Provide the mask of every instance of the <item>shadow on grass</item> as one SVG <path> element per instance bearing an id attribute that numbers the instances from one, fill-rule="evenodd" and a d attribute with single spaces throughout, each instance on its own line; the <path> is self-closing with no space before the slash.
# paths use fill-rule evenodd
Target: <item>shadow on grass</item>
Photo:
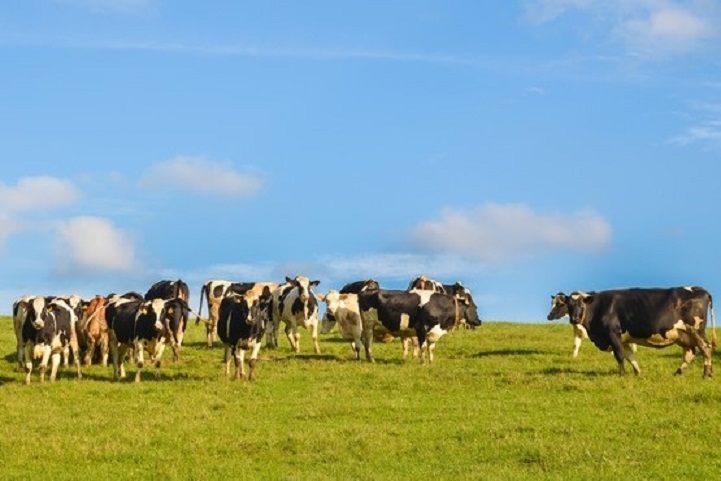
<path id="1" fill-rule="evenodd" d="M 504 349 L 495 350 L 489 351 L 483 351 L 472 355 L 471 357 L 476 358 L 482 358 L 498 356 L 522 356 L 532 354 L 546 354 L 549 352 L 535 349 L 518 349 L 506 348 Z"/>
<path id="2" fill-rule="evenodd" d="M 590 378 L 610 377 L 612 376 L 619 377 L 617 370 L 600 371 L 584 370 L 580 370 L 568 367 L 549 367 L 535 372 L 545 375 L 553 376 L 556 375 L 578 375 Z"/>

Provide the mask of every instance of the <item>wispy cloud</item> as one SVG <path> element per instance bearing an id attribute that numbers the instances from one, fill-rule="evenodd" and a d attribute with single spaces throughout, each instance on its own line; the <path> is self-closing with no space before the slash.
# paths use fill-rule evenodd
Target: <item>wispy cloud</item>
<path id="1" fill-rule="evenodd" d="M 98 13 L 136 13 L 145 11 L 153 6 L 157 0 L 54 0 L 55 3 L 68 5 L 86 9 Z"/>
<path id="2" fill-rule="evenodd" d="M 529 206 L 522 204 L 491 204 L 482 205 L 469 211 L 461 211 L 450 209 L 443 210 L 438 219 L 424 222 L 410 232 L 410 242 L 421 250 L 432 253 L 453 254 L 484 262 L 497 263 L 538 256 L 554 250 L 567 249 L 594 252 L 607 245 L 611 238 L 611 227 L 605 219 L 594 212 L 585 210 L 567 214 L 549 214 L 534 212 Z"/>
<path id="3" fill-rule="evenodd" d="M 251 197 L 255 195 L 261 190 L 263 183 L 261 177 L 255 174 L 238 172 L 231 164 L 209 160 L 201 157 L 193 157 L 179 156 L 168 161 L 157 163 L 145 171 L 140 180 L 141 187 L 153 190 L 169 190 L 188 191 L 199 194 L 223 197 Z"/>
<path id="4" fill-rule="evenodd" d="M 694 118 L 693 125 L 691 125 L 681 134 L 670 139 L 670 143 L 682 146 L 693 145 L 721 146 L 721 104 L 711 103 L 696 105 L 689 115 Z"/>
<path id="5" fill-rule="evenodd" d="M 134 248 L 132 240 L 128 234 L 116 228 L 110 220 L 98 217 L 83 216 L 56 223 L 57 242 L 56 249 L 56 271 L 61 274 L 82 276 L 95 273 L 116 272 L 126 272 L 132 270 L 136 264 Z"/>
<path id="6" fill-rule="evenodd" d="M 81 199 L 81 194 L 70 181 L 47 176 L 20 178 L 16 185 L 10 186 L 0 183 L 0 212 L 17 212 L 37 210 L 47 210 L 62 207 L 73 204 Z"/>
<path id="7" fill-rule="evenodd" d="M 525 4 L 526 18 L 537 25 L 551 22 L 569 13 L 585 14 L 595 24 L 606 30 L 608 39 L 620 40 L 636 55 L 651 57 L 660 57 L 687 52 L 698 48 L 705 42 L 713 40 L 718 37 L 721 29 L 721 8 L 713 2 L 701 1 L 651 0 L 528 0 Z"/>

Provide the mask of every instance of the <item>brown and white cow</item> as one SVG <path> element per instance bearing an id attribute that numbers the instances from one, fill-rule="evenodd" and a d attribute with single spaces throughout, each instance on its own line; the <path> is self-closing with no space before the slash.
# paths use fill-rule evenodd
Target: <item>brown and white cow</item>
<path id="1" fill-rule="evenodd" d="M 298 354 L 300 350 L 298 327 L 303 327 L 310 331 L 314 346 L 314 352 L 319 355 L 321 351 L 318 341 L 318 303 L 316 295 L 311 288 L 320 284 L 319 280 L 310 281 L 308 277 L 298 276 L 292 279 L 286 276 L 286 282 L 278 286 L 272 293 L 272 329 L 269 329 L 266 338 L 268 347 L 278 347 L 277 333 L 281 322 L 285 324 L 285 332 L 293 350 Z"/>
<path id="2" fill-rule="evenodd" d="M 362 344 L 362 322 L 358 302 L 358 295 L 353 293 L 340 293 L 335 290 L 331 290 L 326 294 L 317 294 L 318 299 L 326 304 L 326 308 L 325 313 L 321 321 L 321 334 L 329 334 L 337 324 L 340 335 L 343 339 L 350 341 L 356 360 L 360 360 L 360 352 Z"/>
<path id="3" fill-rule="evenodd" d="M 90 365 L 97 352 L 100 362 L 102 366 L 107 366 L 108 362 L 109 348 L 108 326 L 105 316 L 105 310 L 109 300 L 103 296 L 97 295 L 87 303 L 77 324 L 77 332 L 80 349 L 83 353 L 83 365 Z"/>

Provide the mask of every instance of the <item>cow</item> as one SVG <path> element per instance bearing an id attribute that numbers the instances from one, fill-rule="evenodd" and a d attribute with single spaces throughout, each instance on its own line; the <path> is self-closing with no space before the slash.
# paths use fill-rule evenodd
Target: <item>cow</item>
<path id="1" fill-rule="evenodd" d="M 411 280 L 406 290 L 409 291 L 416 289 L 417 290 L 428 290 L 439 293 L 447 293 L 442 283 L 430 278 L 426 277 L 424 274 Z"/>
<path id="2" fill-rule="evenodd" d="M 363 341 L 366 352 L 366 359 L 374 363 L 372 350 L 373 332 L 377 324 L 394 335 L 404 334 L 408 336 L 416 335 L 421 353 L 421 362 L 425 363 L 426 354 L 430 363 L 433 361 L 433 352 L 436 342 L 449 330 L 462 323 L 468 323 L 475 326 L 481 325 L 475 304 L 472 300 L 466 304 L 453 296 L 426 290 L 416 290 L 406 291 L 382 290 L 361 292 L 358 296 L 359 305 L 363 327 Z"/>
<path id="3" fill-rule="evenodd" d="M 24 358 L 23 335 L 22 334 L 24 323 L 28 313 L 28 303 L 37 296 L 33 295 L 25 295 L 18 298 L 14 301 L 12 310 L 13 314 L 13 326 L 16 339 L 16 346 L 18 369 L 22 371 L 25 367 Z"/>
<path id="4" fill-rule="evenodd" d="M 308 277 L 300 276 L 293 278 L 285 276 L 286 282 L 275 288 L 272 292 L 272 305 L 271 312 L 272 328 L 267 331 L 267 346 L 272 347 L 278 347 L 277 333 L 281 322 L 285 323 L 285 332 L 292 348 L 296 353 L 300 353 L 300 334 L 296 328 L 303 327 L 311 331 L 315 354 L 320 354 L 321 350 L 318 341 L 318 303 L 316 295 L 312 292 L 312 287 L 319 285 L 320 281 L 316 280 L 311 281 Z"/>
<path id="5" fill-rule="evenodd" d="M 715 321 L 711 294 L 700 286 L 687 287 L 657 288 L 630 288 L 586 293 L 577 291 L 565 297 L 571 324 L 584 326 L 592 342 L 601 350 L 612 350 L 618 365 L 619 375 L 625 375 L 624 359 L 630 363 L 636 375 L 640 374 L 640 367 L 630 346 L 631 342 L 648 347 L 663 348 L 675 344 L 680 345 L 684 351 L 683 360 L 675 374 L 682 374 L 695 357 L 697 348 L 704 357 L 703 377 L 712 377 L 712 346 L 716 344 Z M 713 343 L 709 343 L 705 331 L 709 309 L 711 313 Z"/>
<path id="6" fill-rule="evenodd" d="M 340 289 L 339 294 L 357 294 L 362 291 L 369 290 L 376 290 L 380 288 L 380 286 L 378 282 L 372 279 L 365 280 L 361 280 L 349 283 L 345 285 Z"/>
<path id="7" fill-rule="evenodd" d="M 113 361 L 114 380 L 122 379 L 126 377 L 123 361 L 129 348 L 133 347 L 137 369 L 134 382 L 141 382 L 141 372 L 144 365 L 144 350 L 147 349 L 156 368 L 156 378 L 159 374 L 167 331 L 164 321 L 164 315 L 166 300 L 155 298 L 151 300 L 128 300 L 122 299 L 109 303 L 106 309 L 110 347 Z"/>
<path id="8" fill-rule="evenodd" d="M 87 366 L 91 364 L 97 349 L 99 352 L 100 363 L 105 367 L 108 363 L 109 347 L 108 327 L 105 315 L 105 310 L 108 303 L 108 298 L 97 294 L 93 299 L 90 300 L 84 308 L 77 324 L 77 333 L 80 350 L 84 353 L 83 360 L 83 364 Z"/>
<path id="9" fill-rule="evenodd" d="M 149 288 L 144 297 L 145 300 L 151 300 L 157 298 L 165 300 L 177 298 L 183 300 L 187 303 L 189 300 L 189 288 L 187 284 L 179 278 L 177 281 L 162 280 L 155 283 Z"/>
<path id="10" fill-rule="evenodd" d="M 244 378 L 245 350 L 250 351 L 248 379 L 252 381 L 255 377 L 255 369 L 258 355 L 266 329 L 270 320 L 270 312 L 272 301 L 271 289 L 267 285 L 258 296 L 253 292 L 247 295 L 233 293 L 222 299 L 219 311 L 218 336 L 225 345 L 224 359 L 226 376 L 230 375 L 230 360 L 232 355 L 235 363 L 235 374 L 234 379 L 238 380 Z"/>
<path id="11" fill-rule="evenodd" d="M 173 353 L 173 361 L 176 362 L 180 361 L 180 352 L 185 332 L 188 324 L 189 310 L 188 304 L 182 299 L 170 299 L 165 301 L 165 306 L 163 320 L 166 332 L 165 333 L 166 342 L 171 346 Z"/>
<path id="12" fill-rule="evenodd" d="M 268 282 L 237 282 L 222 280 L 209 280 L 201 287 L 200 302 L 198 312 L 196 316 L 196 325 L 199 324 L 203 300 L 205 299 L 208 306 L 208 319 L 204 322 L 206 326 L 207 340 L 208 347 L 212 347 L 214 341 L 217 334 L 217 327 L 219 308 L 223 298 L 233 293 L 241 295 L 251 290 L 260 294 L 265 286 L 268 286 L 271 291 L 277 287 L 278 283 Z"/>
<path id="13" fill-rule="evenodd" d="M 358 294 L 352 293 L 341 293 L 335 290 L 331 290 L 326 294 L 317 294 L 318 299 L 326 304 L 326 310 L 321 322 L 321 334 L 326 334 L 330 333 L 337 323 L 339 332 L 342 338 L 351 342 L 351 346 L 355 355 L 356 360 L 360 360 L 361 356 L 360 352 L 362 344 L 362 335 L 363 331 L 358 302 Z"/>
<path id="14" fill-rule="evenodd" d="M 30 299 L 20 301 L 20 306 L 26 313 L 22 326 L 23 355 L 26 375 L 25 383 L 30 384 L 33 365 L 33 359 L 41 358 L 39 367 L 40 381 L 44 383 L 48 362 L 51 362 L 50 382 L 55 382 L 62 355 L 69 359 L 68 351 L 72 351 L 74 362 L 77 368 L 78 378 L 82 379 L 82 373 L 79 361 L 78 344 L 74 327 L 76 319 L 72 308 L 63 300 L 52 297 L 36 296 Z"/>

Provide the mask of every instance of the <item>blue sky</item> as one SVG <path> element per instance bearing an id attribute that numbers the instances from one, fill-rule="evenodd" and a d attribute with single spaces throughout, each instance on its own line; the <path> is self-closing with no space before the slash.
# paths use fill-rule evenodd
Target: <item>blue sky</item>
<path id="1" fill-rule="evenodd" d="M 404 288 L 411 278 L 422 273 L 448 283 L 460 280 L 472 290 L 483 320 L 545 321 L 552 293 L 563 290 L 698 284 L 721 294 L 719 204 L 721 137 L 721 4 L 716 1 L 629 0 L 427 1 L 338 1 L 25 0 L 0 3 L 0 273 L 0 312 L 9 313 L 13 299 L 25 293 L 94 295 L 130 290 L 145 291 L 155 280 L 182 278 L 190 284 L 193 309 L 204 280 L 269 281 L 300 274 L 321 280 L 319 292 L 371 276 L 388 288 Z"/>

